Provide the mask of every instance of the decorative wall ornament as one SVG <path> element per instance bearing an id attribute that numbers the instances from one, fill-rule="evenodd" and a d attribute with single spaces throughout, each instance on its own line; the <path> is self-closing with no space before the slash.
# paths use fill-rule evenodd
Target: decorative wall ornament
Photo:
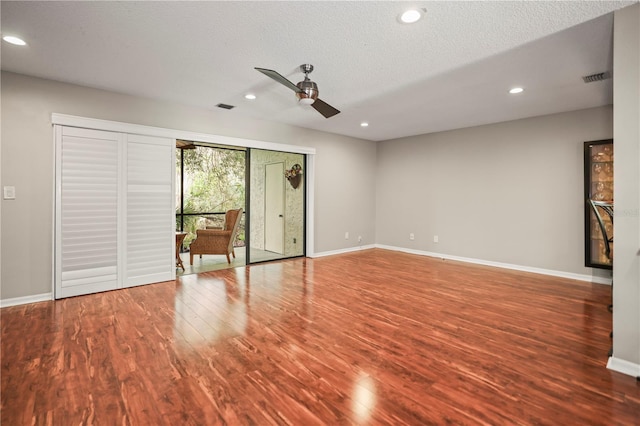
<path id="1" fill-rule="evenodd" d="M 289 182 L 294 189 L 297 189 L 300 183 L 302 174 L 303 174 L 302 167 L 298 164 L 294 164 L 291 169 L 285 170 L 285 177 Z"/>

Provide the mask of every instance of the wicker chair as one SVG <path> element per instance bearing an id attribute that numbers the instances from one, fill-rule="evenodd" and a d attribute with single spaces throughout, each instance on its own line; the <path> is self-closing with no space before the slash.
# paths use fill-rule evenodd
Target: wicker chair
<path id="1" fill-rule="evenodd" d="M 229 265 L 231 262 L 229 255 L 231 253 L 235 259 L 235 254 L 233 244 L 242 216 L 243 208 L 226 211 L 224 228 L 210 229 L 212 228 L 196 230 L 196 239 L 190 244 L 190 264 L 193 265 L 193 256 L 198 254 L 201 258 L 203 254 L 212 255 L 225 254 Z"/>

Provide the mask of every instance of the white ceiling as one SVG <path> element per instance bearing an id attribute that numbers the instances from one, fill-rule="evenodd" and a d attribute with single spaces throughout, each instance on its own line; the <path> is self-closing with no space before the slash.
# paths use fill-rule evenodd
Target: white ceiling
<path id="1" fill-rule="evenodd" d="M 1 65 L 3 70 L 211 109 L 220 102 L 237 106 L 224 114 L 234 114 L 372 140 L 381 140 L 611 104 L 612 80 L 585 85 L 580 76 L 612 70 L 612 11 L 637 1 L 426 2 L 336 2 L 314 1 L 282 2 L 19 2 L 1 1 L 2 35 L 20 35 L 29 45 L 21 48 L 2 42 Z M 316 66 L 311 76 L 320 88 L 320 98 L 343 112 L 327 120 L 311 108 L 298 106 L 293 92 L 253 69 L 259 67 L 274 69 L 296 83 L 304 76 L 296 68 L 306 62 Z M 396 18 L 402 11 L 415 6 L 426 9 L 425 17 L 415 25 L 400 24 Z M 508 88 L 521 85 L 526 91 L 519 95 L 508 95 Z M 258 95 L 253 102 L 243 98 L 248 91 Z M 370 126 L 362 129 L 359 122 L 368 121 Z"/>

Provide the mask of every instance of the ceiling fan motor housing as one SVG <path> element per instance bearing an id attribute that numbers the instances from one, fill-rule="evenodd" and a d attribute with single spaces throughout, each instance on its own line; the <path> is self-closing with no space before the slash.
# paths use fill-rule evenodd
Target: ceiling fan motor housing
<path id="1" fill-rule="evenodd" d="M 300 82 L 296 85 L 301 91 L 296 93 L 299 102 L 305 104 L 311 104 L 315 101 L 318 96 L 318 89 L 316 83 L 305 78 L 305 80 Z"/>

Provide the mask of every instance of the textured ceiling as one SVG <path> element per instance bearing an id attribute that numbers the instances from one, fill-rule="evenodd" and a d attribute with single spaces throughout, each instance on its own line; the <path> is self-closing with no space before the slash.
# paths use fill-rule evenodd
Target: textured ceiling
<path id="1" fill-rule="evenodd" d="M 597 106 L 612 103 L 611 80 L 584 85 L 581 76 L 612 69 L 612 12 L 636 1 L 426 2 L 79 2 L 1 2 L 2 35 L 21 35 L 29 45 L 21 48 L 2 42 L 1 63 L 3 70 L 211 109 L 220 102 L 237 106 L 228 113 L 373 140 L 381 140 Z M 297 67 L 306 62 L 316 66 L 311 78 L 318 84 L 321 98 L 343 112 L 327 120 L 311 108 L 298 106 L 293 92 L 254 70 L 254 66 L 277 70 L 295 83 L 303 78 Z M 400 24 L 396 17 L 408 7 L 426 8 L 425 18 L 413 25 Z M 507 94 L 509 87 L 524 86 L 525 92 L 516 96 Z M 243 98 L 248 91 L 258 95 L 253 102 Z M 370 126 L 362 129 L 359 122 L 368 121 Z"/>

